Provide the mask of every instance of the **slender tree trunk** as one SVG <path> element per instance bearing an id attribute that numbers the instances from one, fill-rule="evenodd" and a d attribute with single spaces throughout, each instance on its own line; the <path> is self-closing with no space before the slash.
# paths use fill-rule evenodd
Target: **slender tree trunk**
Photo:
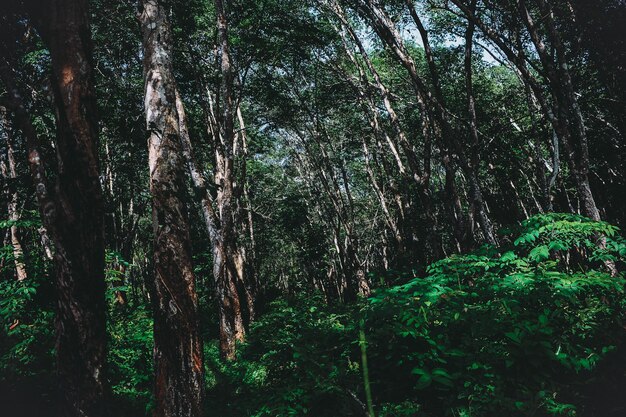
<path id="1" fill-rule="evenodd" d="M 362 373 L 365 393 L 367 408 L 367 417 L 375 417 L 375 414 L 373 404 L 373 398 L 371 390 L 371 386 L 369 372 L 367 350 L 367 343 L 365 331 L 365 320 L 360 318 L 359 327 L 359 344 L 361 353 L 361 357 Z"/>
<path id="2" fill-rule="evenodd" d="M 123 225 L 121 222 L 123 212 L 120 208 L 119 217 L 115 209 L 110 211 L 110 221 L 109 225 L 111 233 L 109 244 L 112 242 L 113 247 L 116 252 L 116 257 L 107 268 L 110 268 L 115 274 L 110 286 L 115 287 L 115 299 L 117 304 L 121 306 L 127 304 L 127 296 L 126 291 L 121 289 L 125 283 L 126 267 L 122 261 L 127 261 L 120 252 L 124 243 L 119 241 L 127 237 L 123 233 Z M 112 165 L 111 156 L 111 152 L 108 139 L 104 141 L 105 154 L 104 169 L 105 196 L 112 206 L 115 199 L 114 178 L 115 174 Z M 117 255 L 122 256 L 121 260 L 117 259 Z M 107 226 L 106 230 L 109 230 Z"/>
<path id="3" fill-rule="evenodd" d="M 311 132 L 318 146 L 319 155 L 315 157 L 314 150 L 306 146 L 310 161 L 317 161 L 316 165 L 319 181 L 330 200 L 336 216 L 337 227 L 335 233 L 335 239 L 338 250 L 343 282 L 341 295 L 344 301 L 348 302 L 356 300 L 358 296 L 370 296 L 370 289 L 360 262 L 358 258 L 358 243 L 354 231 L 354 214 L 353 201 L 347 176 L 344 165 L 340 165 L 338 174 L 332 165 L 330 156 L 318 132 Z M 344 233 L 345 238 L 341 239 L 341 229 Z M 339 184 L 343 182 L 343 191 Z M 343 177 L 339 181 L 339 175 Z"/>
<path id="4" fill-rule="evenodd" d="M 238 136 L 241 140 L 240 153 L 240 164 L 242 173 L 239 180 L 241 183 L 238 196 L 240 214 L 245 211 L 246 217 L 238 221 L 241 229 L 240 233 L 248 236 L 248 245 L 240 243 L 238 247 L 239 256 L 238 257 L 239 284 L 243 291 L 246 300 L 247 324 L 255 320 L 255 304 L 259 289 L 258 277 L 256 273 L 256 245 L 254 229 L 254 222 L 252 210 L 252 204 L 249 192 L 250 186 L 249 178 L 247 174 L 248 142 L 245 123 L 241 109 L 241 106 L 237 106 L 236 112 L 239 128 Z"/>
<path id="5" fill-rule="evenodd" d="M 363 150 L 365 161 L 365 165 L 368 176 L 378 198 L 385 218 L 385 220 L 395 239 L 398 251 L 403 252 L 404 248 L 403 237 L 398 227 L 396 220 L 389 210 L 386 199 L 375 174 L 372 168 L 370 153 L 365 136 L 362 137 Z"/>
<path id="6" fill-rule="evenodd" d="M 379 183 L 378 177 L 374 170 L 375 166 L 382 165 L 382 169 L 387 177 L 382 183 L 388 183 L 393 195 L 393 200 L 398 209 L 398 217 L 403 217 L 403 199 L 399 192 L 394 180 L 388 163 L 384 155 L 377 157 L 371 152 L 368 143 L 367 136 L 362 136 L 363 153 L 365 160 L 365 166 L 371 183 L 380 203 L 385 219 L 386 224 L 393 234 L 396 245 L 396 252 L 402 255 L 405 251 L 403 234 L 398 225 L 398 221 L 389 207 L 383 189 Z M 398 152 L 394 142 L 381 127 L 379 121 L 379 111 L 371 97 L 367 92 L 367 88 L 353 83 L 354 87 L 358 90 L 360 100 L 364 106 L 364 110 L 368 117 L 370 126 L 377 145 L 378 151 L 382 153 L 383 147 L 382 143 L 385 142 L 389 149 L 398 166 L 399 170 L 402 175 L 406 174 L 406 170 Z M 359 65 L 351 52 L 346 47 L 346 51 L 351 58 L 354 64 Z M 361 74 L 361 78 L 365 80 L 365 76 L 359 66 L 357 66 Z M 382 163 L 378 164 L 381 159 Z"/>
<path id="7" fill-rule="evenodd" d="M 448 216 L 453 226 L 453 237 L 457 253 L 463 253 L 471 249 L 474 245 L 475 241 L 472 226 L 474 222 L 467 220 L 463 209 L 460 197 L 457 190 L 456 181 L 457 172 L 450 159 L 449 155 L 444 155 L 442 159 L 445 172 L 445 196 L 449 207 Z"/>
<path id="8" fill-rule="evenodd" d="M 497 244 L 492 224 L 489 217 L 483 197 L 478 173 L 466 156 L 466 151 L 462 145 L 455 130 L 450 122 L 448 112 L 439 82 L 439 78 L 430 47 L 427 33 L 411 2 L 407 2 L 412 17 L 420 32 L 425 49 L 433 86 L 432 91 L 419 74 L 415 62 L 406 49 L 403 40 L 394 23 L 379 3 L 369 0 L 360 0 L 361 8 L 370 21 L 379 38 L 383 41 L 399 62 L 408 72 L 417 97 L 418 103 L 423 103 L 421 107 L 425 117 L 431 117 L 438 125 L 433 127 L 433 131 L 440 131 L 440 146 L 447 151 L 442 152 L 444 159 L 448 151 L 454 149 L 458 158 L 460 167 L 466 176 L 471 189 L 470 196 L 473 205 L 477 211 L 478 219 L 486 241 L 493 244 Z"/>
<path id="9" fill-rule="evenodd" d="M 56 213 L 55 203 L 47 177 L 44 161 L 40 149 L 40 141 L 26 109 L 20 93 L 13 78 L 13 71 L 7 59 L 12 52 L 4 48 L 0 50 L 5 55 L 5 59 L 0 59 L 0 78 L 5 86 L 9 100 L 8 105 L 14 114 L 17 125 L 26 140 L 29 167 L 43 224 L 38 230 L 47 260 L 54 260 L 53 240 L 50 236 L 49 230 L 53 230 Z M 7 44 L 15 41 L 11 40 Z"/>
<path id="10" fill-rule="evenodd" d="M 215 171 L 215 182 L 218 187 L 216 202 L 220 221 L 219 238 L 214 246 L 214 275 L 216 283 L 220 321 L 220 348 L 223 358 L 234 359 L 236 343 L 244 340 L 245 332 L 243 312 L 246 299 L 242 291 L 242 281 L 246 279 L 238 274 L 244 269 L 236 265 L 242 261 L 237 243 L 237 236 L 235 222 L 237 215 L 236 199 L 239 191 L 235 185 L 235 149 L 236 135 L 234 129 L 236 107 L 234 93 L 235 70 L 230 52 L 228 23 L 223 0 L 215 0 L 221 77 L 220 100 L 217 113 L 218 135 L 214 137 L 216 158 Z"/>
<path id="11" fill-rule="evenodd" d="M 333 232 L 333 242 L 337 254 L 336 261 L 337 267 L 330 270 L 328 275 L 330 280 L 336 280 L 336 293 L 332 295 L 347 302 L 356 300 L 360 296 L 366 296 L 370 295 L 370 289 L 358 256 L 358 246 L 353 227 L 351 211 L 345 200 L 350 200 L 347 182 L 345 190 L 346 198 L 343 197 L 335 171 L 330 165 L 329 157 L 319 137 L 316 141 L 317 147 L 313 148 L 304 138 L 300 137 L 301 142 L 305 149 L 305 157 L 298 156 L 300 174 L 309 185 L 311 197 L 325 195 L 327 200 L 318 201 L 325 203 L 317 206 L 320 218 L 325 219 L 329 227 Z M 313 132 L 312 136 L 319 136 L 317 132 Z M 332 282 L 328 284 L 332 286 Z"/>
<path id="12" fill-rule="evenodd" d="M 473 91 L 473 71 L 472 64 L 473 40 L 475 25 L 473 21 L 468 21 L 465 37 L 464 63 L 468 113 L 471 143 L 469 147 L 470 153 L 466 171 L 469 177 L 468 181 L 470 185 L 470 192 L 476 216 L 486 242 L 493 245 L 497 245 L 497 238 L 489 215 L 484 200 L 479 178 L 479 150 L 480 142 L 477 123 L 478 124 L 475 105 L 475 99 Z M 470 10 L 474 11 L 476 7 L 476 0 L 472 0 L 470 6 Z"/>
<path id="13" fill-rule="evenodd" d="M 176 86 L 172 64 L 172 33 L 167 17 L 168 12 L 159 0 L 143 0 L 139 14 L 143 37 L 146 127 L 149 135 L 150 190 L 152 197 L 152 213 L 154 236 L 154 284 L 153 289 L 154 321 L 155 417 L 196 417 L 202 415 L 203 379 L 203 353 L 199 332 L 198 311 L 188 221 L 184 204 L 183 153 L 181 147 L 179 117 L 176 107 Z"/>
<path id="14" fill-rule="evenodd" d="M 582 202 L 584 214 L 596 221 L 600 221 L 600 213 L 598 209 L 590 186 L 589 177 L 589 159 L 588 142 L 585 123 L 574 88 L 572 78 L 560 33 L 556 30 L 556 25 L 553 19 L 554 13 L 549 2 L 545 0 L 538 0 L 544 15 L 546 15 L 546 20 L 553 45 L 556 52 L 559 71 L 559 77 L 563 84 L 563 94 L 567 102 L 569 112 L 571 116 L 574 131 L 577 138 L 577 152 L 573 157 L 576 168 L 575 175 L 579 197 Z"/>
<path id="15" fill-rule="evenodd" d="M 549 53 L 540 33 L 539 28 L 527 8 L 524 0 L 517 1 L 520 18 L 525 26 L 539 56 L 544 76 L 550 84 L 550 93 L 553 99 L 552 106 L 548 103 L 539 84 L 526 66 L 528 62 L 523 54 L 516 54 L 503 37 L 494 28 L 490 27 L 465 4 L 460 0 L 451 0 L 466 16 L 468 20 L 472 20 L 485 36 L 494 42 L 519 71 L 521 76 L 526 80 L 537 98 L 541 107 L 559 138 L 568 157 L 568 162 L 585 215 L 598 221 L 600 217 L 591 189 L 588 176 L 589 164 L 587 141 L 583 118 L 573 88 L 569 68 L 565 58 L 565 52 L 554 22 L 550 4 L 542 0 L 538 1 L 542 12 L 541 21 L 547 26 L 546 30 L 555 51 L 557 63 L 553 63 L 553 56 Z M 578 138 L 576 146 L 572 130 Z"/>
<path id="16" fill-rule="evenodd" d="M 1 131 L 6 140 L 7 153 L 6 154 L 6 163 L 5 161 L 4 154 L 1 163 L 0 170 L 7 186 L 7 200 L 8 218 L 12 223 L 10 227 L 10 238 L 13 249 L 13 255 L 17 281 L 25 281 L 28 277 L 26 267 L 24 263 L 24 253 L 18 231 L 17 223 L 20 217 L 18 208 L 19 198 L 17 187 L 17 179 L 16 164 L 10 127 L 6 113 L 6 109 L 0 107 L 0 115 Z"/>

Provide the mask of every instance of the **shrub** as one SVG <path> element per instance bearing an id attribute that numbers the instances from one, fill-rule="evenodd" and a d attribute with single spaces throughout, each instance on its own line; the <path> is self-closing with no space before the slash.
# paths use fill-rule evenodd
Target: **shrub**
<path id="1" fill-rule="evenodd" d="M 469 415 L 473 416 L 518 415 L 574 415 L 581 398 L 577 394 L 590 373 L 603 358 L 623 341 L 624 275 L 611 276 L 605 262 L 622 263 L 626 253 L 623 239 L 617 237 L 617 227 L 573 215 L 549 214 L 534 217 L 523 223 L 513 244 L 499 249 L 485 247 L 471 254 L 446 258 L 431 265 L 425 278 L 416 277 L 405 284 L 379 292 L 371 299 L 368 324 L 373 338 L 371 352 L 375 393 L 388 400 L 416 399 L 423 407 L 425 415 Z"/>

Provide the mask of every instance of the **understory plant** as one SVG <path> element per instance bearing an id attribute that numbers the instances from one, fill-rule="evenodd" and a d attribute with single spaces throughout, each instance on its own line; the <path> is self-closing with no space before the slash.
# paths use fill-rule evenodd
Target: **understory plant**
<path id="1" fill-rule="evenodd" d="M 624 336 L 624 274 L 615 272 L 615 268 L 623 270 L 626 247 L 615 226 L 570 214 L 543 214 L 531 218 L 509 232 L 510 243 L 498 248 L 486 246 L 473 253 L 448 257 L 432 264 L 424 277 L 415 277 L 405 284 L 377 292 L 371 299 L 367 314 L 373 348 L 370 349 L 375 391 L 385 401 L 415 400 L 423 407 L 420 415 L 485 416 L 507 415 L 511 416 L 572 415 L 594 399 L 584 398 L 585 384 L 594 381 L 594 369 L 623 344 Z"/>

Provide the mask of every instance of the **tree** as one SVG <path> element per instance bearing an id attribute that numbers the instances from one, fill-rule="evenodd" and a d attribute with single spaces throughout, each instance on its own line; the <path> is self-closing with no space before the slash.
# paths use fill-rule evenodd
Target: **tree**
<path id="1" fill-rule="evenodd" d="M 41 217 L 54 242 L 57 298 L 56 335 L 56 359 L 64 400 L 65 414 L 72 416 L 106 416 L 107 381 L 106 376 L 106 353 L 103 213 L 97 150 L 98 130 L 96 105 L 93 78 L 88 3 L 81 0 L 59 0 L 50 2 L 44 6 L 27 3 L 28 16 L 35 25 L 50 53 L 52 70 L 51 82 L 54 99 L 56 127 L 57 170 L 54 189 L 48 187 L 43 160 L 39 151 L 39 139 L 28 115 L 12 73 L 9 60 L 17 39 L 3 39 L 3 49 L 7 52 L 2 63 L 2 78 L 9 96 L 9 104 L 28 143 L 31 171 L 36 188 Z"/>
<path id="2" fill-rule="evenodd" d="M 150 192 L 152 196 L 152 216 L 154 240 L 154 281 L 152 285 L 154 320 L 155 417 L 167 417 L 200 416 L 202 412 L 203 384 L 203 352 L 198 327 L 198 310 L 189 229 L 184 202 L 185 183 L 183 175 L 184 163 L 180 139 L 179 114 L 176 107 L 176 85 L 172 63 L 172 35 L 165 5 L 157 0 L 146 0 L 141 2 L 139 18 L 143 35 L 146 128 L 149 135 L 148 147 L 149 151 L 148 159 L 150 172 Z"/>
<path id="3" fill-rule="evenodd" d="M 556 13 L 550 1 L 538 0 L 532 10 L 523 0 L 514 5 L 510 5 L 516 23 L 524 28 L 539 59 L 540 67 L 530 60 L 528 53 L 521 48 L 516 54 L 514 44 L 493 26 L 489 25 L 471 6 L 460 0 L 452 0 L 467 18 L 481 30 L 484 36 L 491 40 L 504 54 L 517 69 L 525 81 L 529 84 L 545 115 L 565 150 L 569 167 L 573 177 L 584 214 L 595 220 L 600 220 L 600 215 L 589 182 L 589 153 L 585 120 L 580 107 L 573 82 L 571 66 L 568 62 L 566 46 L 555 20 Z M 540 85 L 526 65 L 527 61 L 548 83 L 549 101 Z M 537 20 L 533 15 L 533 9 L 543 17 Z M 486 10 L 497 10 L 492 6 Z"/>

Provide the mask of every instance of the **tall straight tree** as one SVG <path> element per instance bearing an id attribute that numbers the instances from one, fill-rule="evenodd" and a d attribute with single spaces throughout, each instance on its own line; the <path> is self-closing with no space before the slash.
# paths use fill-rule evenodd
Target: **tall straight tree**
<path id="1" fill-rule="evenodd" d="M 203 356 L 199 330 L 197 298 L 192 260 L 189 229 L 183 197 L 185 188 L 183 176 L 184 162 L 181 146 L 179 116 L 176 106 L 176 93 L 177 89 L 172 66 L 172 32 L 167 16 L 168 12 L 163 3 L 157 0 L 145 0 L 140 2 L 139 18 L 143 35 L 146 127 L 149 135 L 149 166 L 154 242 L 154 280 L 153 291 L 154 321 L 155 417 L 189 417 L 201 415 L 203 387 Z"/>
<path id="2" fill-rule="evenodd" d="M 244 340 L 245 333 L 244 306 L 247 306 L 251 317 L 253 314 L 252 297 L 246 296 L 247 289 L 245 281 L 243 259 L 241 251 L 237 244 L 236 220 L 238 216 L 236 203 L 243 190 L 243 184 L 236 184 L 235 159 L 238 153 L 238 136 L 234 129 L 237 105 L 234 94 L 235 68 L 230 51 L 228 21 L 223 0 L 215 0 L 221 80 L 216 112 L 214 116 L 215 125 L 212 130 L 215 150 L 215 183 L 218 189 L 216 201 L 220 227 L 218 237 L 213 241 L 214 271 L 218 296 L 220 323 L 220 349 L 223 357 L 230 359 L 234 358 L 236 342 Z"/>
<path id="3" fill-rule="evenodd" d="M 0 74 L 8 94 L 9 102 L 28 145 L 30 165 L 43 222 L 54 242 L 57 298 L 56 335 L 57 368 L 64 397 L 64 416 L 105 416 L 107 385 L 105 368 L 106 350 L 103 211 L 97 148 L 98 132 L 96 101 L 94 86 L 88 4 L 86 0 L 54 0 L 44 3 L 26 2 L 28 15 L 37 29 L 50 53 L 52 68 L 51 87 L 54 97 L 56 124 L 56 141 L 57 169 L 55 187 L 48 187 L 41 154 L 38 150 L 38 138 L 13 77 L 13 72 L 10 64 L 15 56 L 16 39 L 2 39 L 3 60 L 0 64 Z"/>

